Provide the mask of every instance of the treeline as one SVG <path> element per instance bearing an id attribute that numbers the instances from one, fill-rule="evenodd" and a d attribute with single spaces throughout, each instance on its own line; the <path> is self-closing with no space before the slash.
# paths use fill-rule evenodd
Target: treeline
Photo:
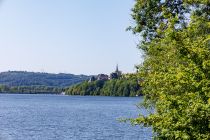
<path id="1" fill-rule="evenodd" d="M 17 71 L 9 71 L 7 72 L 1 72 L 0 75 L 0 84 L 2 85 L 6 85 L 12 87 L 23 87 L 21 86 L 27 87 L 36 86 L 40 88 L 41 86 L 50 87 L 68 87 L 75 84 L 80 83 L 84 81 L 89 79 L 89 76 L 83 75 L 77 75 L 61 73 L 57 74 L 45 73 L 35 72 Z"/>
<path id="2" fill-rule="evenodd" d="M 41 93 L 50 94 L 55 94 L 60 93 L 65 90 L 63 89 L 65 88 L 75 84 L 80 83 L 90 78 L 88 77 L 90 76 L 82 75 L 77 75 L 61 73 L 57 74 L 45 73 L 36 72 L 16 71 L 9 71 L 7 72 L 1 72 L 0 75 L 0 93 L 24 93 L 31 94 L 29 93 L 36 94 L 43 94 Z"/>
<path id="3" fill-rule="evenodd" d="M 77 95 L 90 96 L 88 95 L 95 96 L 135 96 L 140 96 L 141 94 L 141 92 L 139 84 L 137 79 L 135 78 L 124 78 L 126 77 L 119 79 L 106 80 L 108 81 L 99 80 L 91 82 L 86 81 L 82 83 L 72 86 L 67 89 L 66 90 L 66 94 L 71 95 Z"/>
<path id="4" fill-rule="evenodd" d="M 57 87 L 41 86 L 12 86 L 12 87 L 4 85 L 0 85 L 0 93 L 18 93 L 22 94 L 20 93 L 24 94 L 22 93 L 29 94 L 42 94 L 40 93 L 47 94 L 56 94 L 60 93 L 65 89 Z"/>

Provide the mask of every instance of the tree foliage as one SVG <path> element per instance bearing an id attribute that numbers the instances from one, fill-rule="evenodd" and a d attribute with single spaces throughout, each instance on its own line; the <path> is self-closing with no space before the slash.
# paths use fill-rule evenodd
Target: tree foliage
<path id="1" fill-rule="evenodd" d="M 134 32 L 143 35 L 144 40 L 140 44 L 140 48 L 144 49 L 146 55 L 144 63 L 139 68 L 139 76 L 143 78 L 143 82 L 141 83 L 145 97 L 143 106 L 147 108 L 154 107 L 156 111 L 147 116 L 140 115 L 137 119 L 131 119 L 132 123 L 137 124 L 143 124 L 146 126 L 152 126 L 154 133 L 154 138 L 159 139 L 193 139 L 206 140 L 210 139 L 210 1 L 208 0 L 155 0 L 141 1 L 143 0 L 137 0 L 133 12 L 133 17 L 136 22 L 136 26 L 132 28 Z"/>
<path id="2" fill-rule="evenodd" d="M 149 43 L 154 39 L 160 38 L 164 38 L 164 34 L 160 34 L 161 32 L 166 30 L 170 25 L 170 20 L 174 18 L 176 18 L 177 19 L 174 27 L 173 28 L 177 30 L 180 29 L 186 28 L 190 20 L 190 19 L 189 15 L 193 13 L 194 14 L 198 16 L 204 16 L 209 19 L 210 10 L 209 5 L 209 0 L 136 0 L 136 2 L 132 10 L 132 15 L 131 15 L 135 22 L 134 26 L 131 26 L 127 29 L 130 30 L 135 34 L 140 34 L 142 38 L 140 39 L 142 40 L 139 46 L 142 50 L 143 49 L 146 53 L 148 49 L 148 43 Z"/>
<path id="3" fill-rule="evenodd" d="M 1 72 L 0 75 L 0 84 L 10 86 L 23 86 L 27 87 L 32 86 L 37 86 L 56 87 L 68 87 L 68 86 L 82 82 L 90 78 L 88 77 L 90 76 L 82 75 L 65 74 L 63 73 L 55 74 L 45 73 L 35 72 L 17 71 L 9 71 L 7 72 Z"/>
<path id="4" fill-rule="evenodd" d="M 89 96 L 87 95 L 100 96 L 133 96 L 140 95 L 140 86 L 136 78 L 126 77 L 119 79 L 114 79 L 106 81 L 100 80 L 99 80 L 92 82 L 88 82 L 86 81 L 82 83 L 72 86 L 66 90 L 66 93 L 70 95 L 84 95 Z"/>
<path id="5" fill-rule="evenodd" d="M 65 89 L 61 87 L 57 87 L 41 86 L 14 86 L 0 85 L 0 93 L 13 93 L 24 94 L 22 93 L 27 94 L 56 94 L 60 93 Z"/>

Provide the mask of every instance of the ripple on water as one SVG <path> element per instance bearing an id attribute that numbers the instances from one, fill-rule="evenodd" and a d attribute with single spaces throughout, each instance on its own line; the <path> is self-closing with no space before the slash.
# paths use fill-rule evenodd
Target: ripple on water
<path id="1" fill-rule="evenodd" d="M 150 128 L 142 128 L 138 126 L 133 127 L 125 123 L 120 123 L 116 120 L 121 117 L 135 117 L 139 111 L 136 107 L 135 104 L 139 102 L 142 98 L 137 98 L 95 97 L 68 96 L 48 95 L 8 95 L 0 95 L 0 140 L 147 140 L 151 139 L 152 134 Z M 143 113 L 143 110 L 139 110 Z"/>

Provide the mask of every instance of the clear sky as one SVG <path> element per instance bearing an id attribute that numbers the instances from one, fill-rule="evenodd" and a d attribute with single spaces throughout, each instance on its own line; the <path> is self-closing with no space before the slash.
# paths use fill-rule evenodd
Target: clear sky
<path id="1" fill-rule="evenodd" d="M 125 30 L 132 22 L 130 15 L 134 0 L 3 0 L 0 5 L 0 71 L 17 70 L 57 73 L 63 72 L 77 74 L 88 74 L 109 73 L 115 70 L 116 64 L 119 63 L 119 69 L 126 73 L 135 71 L 134 65 L 141 62 L 140 52 L 136 47 L 137 42 L 131 32 L 126 32 Z"/>

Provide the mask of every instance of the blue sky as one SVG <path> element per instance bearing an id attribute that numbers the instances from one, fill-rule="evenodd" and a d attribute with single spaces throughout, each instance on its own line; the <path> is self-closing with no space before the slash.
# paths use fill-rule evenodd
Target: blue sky
<path id="1" fill-rule="evenodd" d="M 88 74 L 109 73 L 115 70 L 116 64 L 119 63 L 119 69 L 126 73 L 135 71 L 134 66 L 142 61 L 140 52 L 136 47 L 137 42 L 134 35 L 130 32 L 126 32 L 125 30 L 132 22 L 130 15 L 134 0 L 3 0 L 0 6 L 0 71 L 16 70 L 37 71 L 42 72 L 59 73 L 61 72 L 77 74 Z"/>

